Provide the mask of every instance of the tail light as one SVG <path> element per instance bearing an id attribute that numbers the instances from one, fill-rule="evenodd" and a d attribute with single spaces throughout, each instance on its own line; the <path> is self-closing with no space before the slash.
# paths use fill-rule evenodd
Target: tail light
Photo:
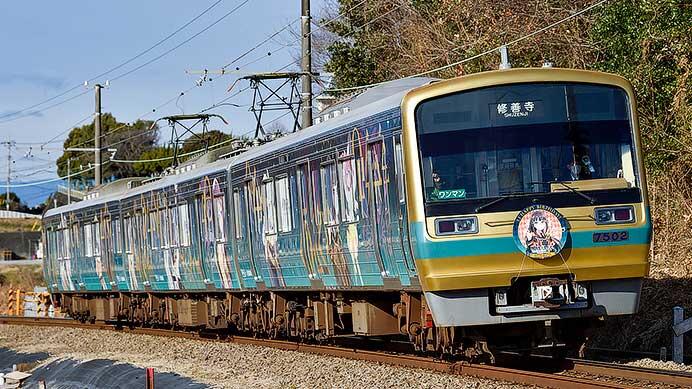
<path id="1" fill-rule="evenodd" d="M 425 315 L 425 328 L 432 328 L 434 325 L 433 317 L 432 316 L 430 312 L 431 311 L 427 311 Z"/>
<path id="2" fill-rule="evenodd" d="M 634 208 L 631 206 L 624 206 L 622 207 L 596 208 L 595 211 L 595 223 L 601 225 L 606 224 L 610 224 L 631 223 L 635 221 Z"/>

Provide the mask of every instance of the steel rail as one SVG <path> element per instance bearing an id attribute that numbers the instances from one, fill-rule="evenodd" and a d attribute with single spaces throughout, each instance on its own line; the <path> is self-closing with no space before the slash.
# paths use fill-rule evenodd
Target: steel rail
<path id="1" fill-rule="evenodd" d="M 269 347 L 283 350 L 317 354 L 434 371 L 445 373 L 495 380 L 501 380 L 521 384 L 553 388 L 628 388 L 632 387 L 620 383 L 601 381 L 558 374 L 539 372 L 528 370 L 486 365 L 473 364 L 466 362 L 453 362 L 419 356 L 364 350 L 352 347 L 345 347 L 309 344 L 283 340 L 263 339 L 239 336 L 230 336 L 222 340 L 242 344 Z M 671 371 L 639 368 L 628 366 L 580 360 L 569 360 L 565 370 L 601 376 L 632 379 L 692 387 L 692 375 L 680 374 Z M 29 318 L 23 317 L 0 316 L 0 324 L 60 327 L 105 330 L 135 334 L 193 339 L 211 341 L 219 341 L 218 339 L 201 336 L 197 333 L 164 329 L 116 327 L 106 323 L 87 324 L 68 319 Z"/>
<path id="2" fill-rule="evenodd" d="M 686 387 L 692 387 L 692 373 L 677 371 L 662 370 L 642 367 L 618 364 L 614 363 L 597 361 L 574 359 L 569 359 L 565 361 L 567 370 L 593 375 L 604 376 L 614 376 L 615 371 L 618 377 L 627 379 L 638 380 L 644 380 L 653 382 Z"/>

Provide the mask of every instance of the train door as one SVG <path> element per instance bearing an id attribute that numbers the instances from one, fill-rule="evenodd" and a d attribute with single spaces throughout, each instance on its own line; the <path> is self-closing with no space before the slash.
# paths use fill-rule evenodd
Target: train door
<path id="1" fill-rule="evenodd" d="M 411 249 L 406 203 L 405 182 L 406 178 L 403 161 L 403 150 L 401 140 L 401 136 L 397 135 L 394 140 L 394 152 L 395 168 L 396 192 L 397 198 L 395 202 L 397 204 L 398 212 L 397 218 L 398 236 L 397 245 L 401 253 L 404 267 L 400 274 L 408 276 L 416 274 L 416 271 Z"/>
<path id="2" fill-rule="evenodd" d="M 316 240 L 313 225 L 313 218 L 311 217 L 309 168 L 307 163 L 299 164 L 296 171 L 297 181 L 297 185 L 298 218 L 299 222 L 297 227 L 300 235 L 300 245 L 301 259 L 309 280 L 317 280 L 319 276 L 313 250 L 315 244 L 319 244 Z"/>
<path id="3" fill-rule="evenodd" d="M 111 289 L 110 285 L 114 279 L 113 270 L 113 244 L 111 227 L 112 227 L 111 217 L 110 212 L 100 219 L 101 226 L 100 231 L 103 243 L 103 247 L 101 251 L 102 271 L 106 279 L 104 289 Z"/>
<path id="4" fill-rule="evenodd" d="M 238 264 L 243 285 L 250 288 L 254 288 L 258 279 L 259 269 L 254 260 L 252 240 L 253 240 L 253 233 L 251 220 L 253 209 L 249 198 L 251 195 L 250 189 L 252 184 L 249 180 L 244 185 L 234 188 L 233 193 L 234 224 L 236 245 L 235 246 Z"/>
<path id="5" fill-rule="evenodd" d="M 114 277 L 118 289 L 123 290 L 128 290 L 127 277 L 126 262 L 124 259 L 124 242 L 122 230 L 122 223 L 119 212 L 112 220 L 113 246 L 113 255 Z"/>
<path id="6" fill-rule="evenodd" d="M 72 251 L 72 258 L 71 263 L 72 275 L 71 279 L 74 285 L 73 286 L 74 290 L 80 290 L 82 285 L 84 285 L 83 276 L 84 258 L 83 260 L 84 246 L 84 239 L 79 232 L 81 232 L 80 223 L 76 220 L 74 220 L 71 226 L 71 237 L 70 241 L 73 243 L 82 242 L 82 244 L 73 244 L 72 246 L 68 246 L 68 250 Z"/>
<path id="7" fill-rule="evenodd" d="M 381 273 L 383 278 L 394 277 L 397 273 L 393 258 L 393 254 L 391 244 L 391 231 L 390 210 L 388 198 L 388 183 L 387 166 L 385 156 L 384 142 L 381 139 L 368 144 L 368 148 L 367 152 L 368 160 L 367 164 L 369 177 L 369 201 L 372 206 L 370 215 L 374 230 L 375 253 L 381 268 Z"/>
<path id="8" fill-rule="evenodd" d="M 214 269 L 213 263 L 215 258 L 214 245 L 214 227 L 212 197 L 210 191 L 211 184 L 205 177 L 204 192 L 196 197 L 196 213 L 197 237 L 198 247 L 196 251 L 201 265 L 205 283 L 213 283 L 220 288 L 220 283 L 218 273 Z"/>

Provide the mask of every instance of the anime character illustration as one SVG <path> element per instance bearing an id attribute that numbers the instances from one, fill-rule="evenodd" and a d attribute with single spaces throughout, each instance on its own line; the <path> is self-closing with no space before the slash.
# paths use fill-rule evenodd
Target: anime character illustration
<path id="1" fill-rule="evenodd" d="M 136 273 L 136 268 L 135 255 L 132 253 L 128 253 L 127 256 L 128 266 L 128 270 L 130 282 L 130 290 L 136 290 L 139 288 L 138 283 L 138 281 Z"/>
<path id="2" fill-rule="evenodd" d="M 72 281 L 71 274 L 71 260 L 69 258 L 59 261 L 60 265 L 60 269 L 61 285 L 64 290 L 74 290 L 74 285 Z"/>
<path id="3" fill-rule="evenodd" d="M 544 211 L 537 210 L 533 212 L 530 218 L 525 235 L 525 243 L 527 255 L 539 257 L 549 257 L 558 253 L 561 248 L 560 240 L 555 237 L 556 233 L 549 222 L 548 217 Z M 561 229 L 557 235 L 562 235 Z"/>
<path id="4" fill-rule="evenodd" d="M 99 282 L 102 289 L 106 289 L 106 283 L 104 275 L 104 268 L 102 262 L 101 256 L 97 256 L 94 258 L 95 264 L 95 269 L 96 273 L 98 276 Z"/>
<path id="5" fill-rule="evenodd" d="M 286 286 L 282 271 L 281 265 L 279 259 L 277 241 L 277 236 L 275 235 L 265 235 L 264 239 L 265 257 L 269 265 L 269 273 L 272 280 L 272 286 L 286 287 Z"/>
<path id="6" fill-rule="evenodd" d="M 216 262 L 223 288 L 232 288 L 232 278 L 230 264 L 230 259 L 226 254 L 225 248 L 226 236 L 226 228 L 225 224 L 226 208 L 225 196 L 218 180 L 215 178 L 212 183 L 213 209 L 215 213 L 216 227 L 216 249 L 215 247 Z"/>
<path id="7" fill-rule="evenodd" d="M 172 289 L 181 289 L 180 258 L 180 253 L 178 249 L 173 249 L 171 256 L 171 283 Z"/>
<path id="8" fill-rule="evenodd" d="M 349 268 L 344 254 L 343 245 L 340 238 L 338 226 L 330 226 L 326 228 L 327 236 L 327 253 L 332 263 L 333 274 L 339 286 L 350 287 L 351 285 L 351 281 L 349 275 Z"/>

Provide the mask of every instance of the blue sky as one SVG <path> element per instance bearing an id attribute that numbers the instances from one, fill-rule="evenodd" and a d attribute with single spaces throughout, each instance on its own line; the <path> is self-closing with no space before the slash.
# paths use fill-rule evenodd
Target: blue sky
<path id="1" fill-rule="evenodd" d="M 14 182 L 24 182 L 56 178 L 53 160 L 61 155 L 62 142 L 51 143 L 41 148 L 40 144 L 65 131 L 56 141 L 64 140 L 70 127 L 91 114 L 94 108 L 92 92 L 48 110 L 41 109 L 74 96 L 87 89 L 81 87 L 45 105 L 23 112 L 21 118 L 6 115 L 52 97 L 93 77 L 137 54 L 171 33 L 210 6 L 216 0 L 194 1 L 136 1 L 98 2 L 82 0 L 63 2 L 0 2 L 0 11 L 4 19 L 0 26 L 0 36 L 4 36 L 0 66 L 0 141 L 12 140 L 18 142 L 13 154 Z M 204 33 L 160 60 L 126 77 L 112 82 L 109 88 L 103 91 L 103 112 L 112 112 L 120 121 L 130 122 L 194 85 L 198 77 L 186 74 L 186 69 L 217 69 L 300 16 L 300 0 L 252 0 L 237 11 Z M 195 88 L 179 99 L 144 117 L 148 119 L 179 113 L 194 113 L 228 96 L 227 90 L 237 75 L 227 75 Z M 249 72 L 273 71 L 289 63 L 296 57 L 298 48 L 295 35 L 285 32 L 232 66 L 242 65 L 262 57 L 259 61 L 242 69 Z M 162 45 L 130 64 L 96 81 L 102 83 L 155 57 L 208 26 L 242 2 L 238 0 L 223 0 L 219 5 Z M 213 111 L 225 116 L 231 125 L 218 128 L 241 135 L 254 127 L 254 119 L 248 109 L 225 106 Z M 28 202 L 34 204 L 43 200 L 53 188 L 52 183 L 30 190 L 17 190 Z M 7 168 L 6 147 L 0 150 L 0 179 L 4 184 Z M 318 17 L 327 0 L 312 0 L 313 15 Z M 251 94 L 245 93 L 229 101 L 242 105 L 250 103 Z M 282 49 L 287 43 L 295 46 Z M 300 26 L 296 21 L 294 30 Z"/>

